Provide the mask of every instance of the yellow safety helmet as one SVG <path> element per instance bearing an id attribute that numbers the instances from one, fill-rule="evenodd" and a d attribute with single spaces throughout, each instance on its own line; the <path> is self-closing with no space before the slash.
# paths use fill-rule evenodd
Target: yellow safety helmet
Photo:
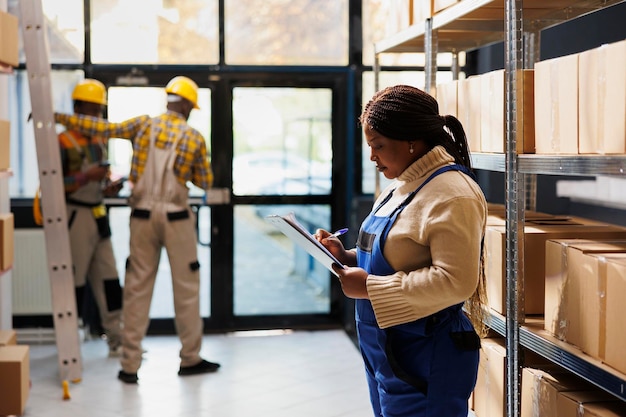
<path id="1" fill-rule="evenodd" d="M 85 79 L 77 84 L 74 89 L 72 95 L 72 99 L 82 101 L 94 103 L 102 105 L 107 105 L 107 95 L 105 85 L 97 80 L 93 79 Z"/>
<path id="2" fill-rule="evenodd" d="M 198 99 L 198 87 L 196 83 L 188 77 L 182 76 L 177 76 L 169 81 L 165 89 L 166 93 L 170 94 L 174 94 L 184 98 L 188 100 L 193 104 L 194 108 L 199 109 L 199 107 L 197 103 Z"/>

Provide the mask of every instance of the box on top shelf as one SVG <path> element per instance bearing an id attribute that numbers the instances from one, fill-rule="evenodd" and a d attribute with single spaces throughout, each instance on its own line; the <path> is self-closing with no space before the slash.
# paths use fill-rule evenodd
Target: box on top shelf
<path id="1" fill-rule="evenodd" d="M 578 54 L 574 54 L 542 61 L 535 63 L 534 71 L 535 133 L 535 146 L 537 154 L 578 154 Z"/>
<path id="2" fill-rule="evenodd" d="M 5 120 L 0 120 L 0 170 L 8 170 L 10 167 L 10 122 Z"/>
<path id="3" fill-rule="evenodd" d="M 573 217 L 566 221 L 560 220 L 556 222 L 547 220 L 527 221 L 524 227 L 524 245 L 523 252 L 524 276 L 523 281 L 525 297 L 524 304 L 525 313 L 530 315 L 544 314 L 546 245 L 546 240 L 557 239 L 578 238 L 606 240 L 617 240 L 626 239 L 626 228 L 580 218 Z M 506 314 L 506 226 L 497 226 L 487 226 L 485 239 L 486 261 L 485 267 L 487 295 L 490 308 L 501 314 Z"/>
<path id="4" fill-rule="evenodd" d="M 466 79 L 459 80 L 457 88 L 457 117 L 463 126 L 466 134 L 469 146 L 471 152 L 481 152 L 481 101 L 480 97 L 481 87 L 481 80 L 480 76 L 471 76 Z"/>
<path id="5" fill-rule="evenodd" d="M 436 99 L 438 103 L 439 107 L 439 115 L 451 115 L 458 118 L 458 111 L 457 107 L 458 95 L 458 80 L 456 80 L 446 83 L 438 84 L 436 90 Z"/>
<path id="6" fill-rule="evenodd" d="M 545 305 L 544 328 L 558 338 L 576 346 L 592 357 L 602 360 L 604 357 L 607 316 L 606 302 L 608 298 L 617 293 L 609 293 L 606 289 L 606 254 L 626 254 L 626 240 L 556 239 L 546 241 L 545 282 Z"/>
<path id="7" fill-rule="evenodd" d="M 407 28 L 412 24 L 413 14 L 412 9 L 413 7 L 412 0 L 391 0 L 387 1 L 388 11 L 385 28 L 385 36 L 391 36 Z"/>
<path id="8" fill-rule="evenodd" d="M 432 17 L 433 12 L 432 5 L 433 7 L 432 0 L 412 0 L 412 20 L 411 24 L 417 24 L 425 22 L 428 18 Z"/>
<path id="9" fill-rule="evenodd" d="M 433 14 L 434 14 L 443 10 L 457 3 L 462 0 L 426 0 L 428 1 L 432 1 L 432 6 Z"/>
<path id="10" fill-rule="evenodd" d="M 626 40 L 619 42 L 606 45 L 583 52 L 579 54 L 579 154 L 626 154 Z"/>
<path id="11" fill-rule="evenodd" d="M 0 64 L 4 64 L 16 67 L 19 65 L 18 45 L 18 21 L 17 17 L 5 12 L 0 12 Z"/>
<path id="12" fill-rule="evenodd" d="M 480 75 L 481 81 L 481 152 L 501 153 L 505 152 L 506 136 L 506 121 L 505 70 L 497 70 Z M 527 154 L 535 152 L 534 111 L 534 70 L 523 70 L 518 73 L 516 86 L 517 102 L 516 110 L 517 132 L 517 153 L 523 153 Z"/>

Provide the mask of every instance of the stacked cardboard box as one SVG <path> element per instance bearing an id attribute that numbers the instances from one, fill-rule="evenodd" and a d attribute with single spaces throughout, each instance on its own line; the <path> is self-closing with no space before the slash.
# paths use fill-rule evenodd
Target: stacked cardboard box
<path id="1" fill-rule="evenodd" d="M 25 409 L 30 389 L 29 347 L 25 345 L 16 345 L 16 334 L 14 330 L 0 330 L 0 416 L 11 415 L 20 415 L 24 414 Z"/>
<path id="2" fill-rule="evenodd" d="M 575 217 L 565 219 L 549 220 L 527 220 L 524 229 L 524 245 L 523 249 L 524 271 L 524 278 L 523 282 L 525 298 L 524 307 L 526 314 L 537 315 L 544 314 L 545 302 L 545 285 L 546 241 L 554 239 L 582 238 L 598 240 L 613 240 L 626 239 L 626 228 Z M 506 226 L 502 225 L 488 225 L 485 238 L 486 261 L 485 270 L 488 301 L 491 308 L 501 314 L 505 314 L 506 298 Z"/>
<path id="3" fill-rule="evenodd" d="M 522 379 L 520 413 L 520 417 L 533 417 L 537 416 L 554 417 L 579 417 L 589 415 L 582 413 L 585 407 L 593 402 L 596 410 L 608 410 L 623 406 L 618 399 L 605 392 L 600 390 L 578 377 L 552 366 L 544 366 L 539 368 L 529 367 L 522 369 Z M 594 414 L 594 415 L 607 417 L 613 414 Z"/>
<path id="4" fill-rule="evenodd" d="M 535 64 L 535 126 L 536 154 L 622 154 L 626 153 L 626 61 L 626 40 L 576 54 L 540 61 Z"/>
<path id="5" fill-rule="evenodd" d="M 550 240 L 546 243 L 545 317 L 544 328 L 560 339 L 578 347 L 587 354 L 626 374 L 626 360 L 624 356 L 624 346 L 626 346 L 626 327 L 622 318 L 626 316 L 626 307 L 623 302 L 623 296 L 626 292 L 626 241 Z"/>

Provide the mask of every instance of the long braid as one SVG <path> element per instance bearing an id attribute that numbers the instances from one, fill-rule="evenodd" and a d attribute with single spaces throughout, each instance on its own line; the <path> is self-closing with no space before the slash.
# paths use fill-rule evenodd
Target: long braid
<path id="1" fill-rule="evenodd" d="M 439 145 L 444 147 L 449 154 L 454 158 L 456 163 L 472 169 L 469 147 L 464 129 L 460 121 L 452 115 L 439 115 L 439 109 L 437 101 L 424 91 L 408 85 L 397 85 L 378 91 L 366 105 L 362 114 L 359 119 L 360 125 L 366 125 L 390 139 L 402 141 L 424 141 L 429 149 Z M 481 257 L 479 267 L 479 281 L 475 291 L 465 304 L 465 310 L 478 334 L 483 338 L 486 334 L 487 302 L 484 271 L 485 264 L 484 251 L 481 244 Z"/>

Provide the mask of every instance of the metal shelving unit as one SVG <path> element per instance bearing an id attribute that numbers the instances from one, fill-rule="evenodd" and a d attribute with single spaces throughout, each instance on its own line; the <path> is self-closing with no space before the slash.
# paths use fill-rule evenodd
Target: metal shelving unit
<path id="1" fill-rule="evenodd" d="M 622 176 L 626 175 L 626 155 L 612 155 L 608 156 L 600 155 L 590 155 L 586 156 L 576 155 L 567 156 L 551 155 L 533 155 L 527 154 L 517 156 L 518 166 L 519 172 L 527 174 L 587 176 L 600 175 L 607 175 Z M 474 153 L 471 155 L 474 168 L 492 171 L 505 172 L 505 154 Z"/>
<path id="2" fill-rule="evenodd" d="M 532 67 L 538 55 L 538 35 L 541 30 L 612 5 L 621 3 L 625 0 L 462 0 L 424 22 L 420 22 L 375 44 L 375 60 L 382 53 L 426 52 L 426 91 L 433 91 L 437 52 L 452 52 L 453 54 L 504 41 L 505 45 L 506 149 L 504 154 L 473 153 L 472 160 L 475 168 L 505 173 L 506 223 L 507 244 L 506 253 L 507 311 L 506 318 L 493 313 L 489 325 L 495 331 L 506 337 L 507 361 L 507 416 L 514 417 L 520 416 L 520 347 L 524 347 L 541 355 L 571 372 L 578 375 L 626 402 L 626 376 L 615 371 L 571 346 L 552 337 L 539 326 L 525 320 L 523 306 L 523 275 L 524 212 L 527 204 L 525 189 L 527 181 L 532 182 L 534 175 L 580 175 L 584 176 L 605 175 L 626 176 L 626 156 L 569 156 L 517 155 L 516 119 L 510 116 L 516 114 L 516 80 L 518 70 Z M 375 66 L 376 80 L 380 69 Z"/>

